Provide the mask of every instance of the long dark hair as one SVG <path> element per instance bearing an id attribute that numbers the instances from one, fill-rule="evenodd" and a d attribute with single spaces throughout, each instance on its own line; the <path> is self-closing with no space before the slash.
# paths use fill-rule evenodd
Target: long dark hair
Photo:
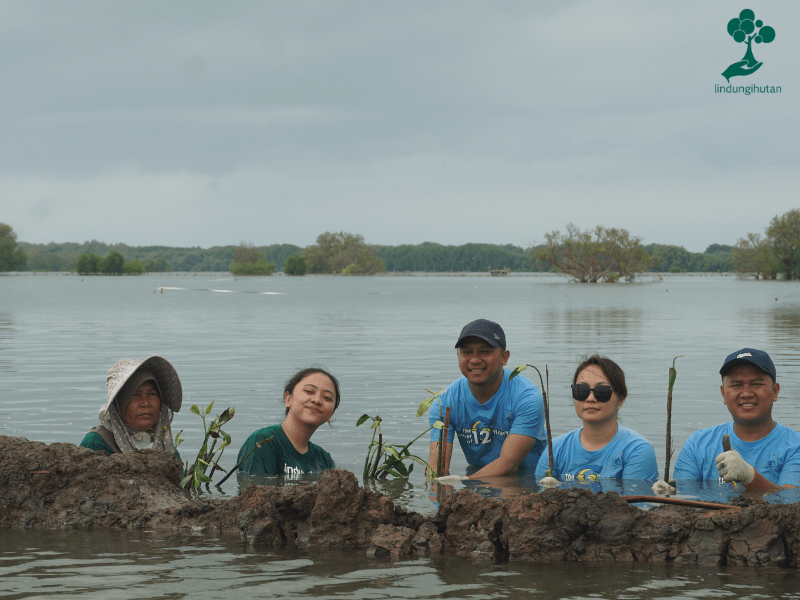
<path id="1" fill-rule="evenodd" d="M 332 382 L 335 389 L 335 406 L 334 411 L 338 408 L 340 401 L 340 393 L 338 380 L 331 374 L 322 368 L 316 367 L 311 367 L 300 370 L 296 373 L 285 383 L 284 394 L 282 401 L 286 393 L 293 394 L 295 387 L 307 376 L 318 373 L 327 376 Z M 286 406 L 286 416 L 289 412 L 289 408 Z"/>

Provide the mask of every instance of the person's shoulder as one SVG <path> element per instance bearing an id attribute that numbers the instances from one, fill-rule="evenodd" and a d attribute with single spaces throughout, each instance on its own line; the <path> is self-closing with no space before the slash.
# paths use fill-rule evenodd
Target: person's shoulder
<path id="1" fill-rule="evenodd" d="M 630 428 L 620 425 L 619 428 L 619 433 L 624 437 L 630 440 L 642 441 L 650 445 L 652 445 L 650 441 L 638 432 Z"/>
<path id="2" fill-rule="evenodd" d="M 87 448 L 96 451 L 106 451 L 109 455 L 114 453 L 111 447 L 108 445 L 100 434 L 91 430 L 84 437 L 79 446 Z"/>
<path id="3" fill-rule="evenodd" d="M 577 436 L 579 436 L 582 428 L 578 428 L 573 430 L 566 433 L 560 435 L 552 439 L 554 445 L 558 443 L 559 444 L 568 443 L 572 441 Z"/>
<path id="4" fill-rule="evenodd" d="M 456 380 L 445 388 L 440 394 L 440 398 L 446 399 L 453 398 L 458 398 L 464 396 L 469 390 L 469 384 L 467 378 L 462 376 Z"/>
<path id="5" fill-rule="evenodd" d="M 509 380 L 511 372 L 508 368 L 504 368 L 505 375 L 503 385 L 507 385 L 510 392 L 513 396 L 517 396 L 521 394 L 531 393 L 537 395 L 541 395 L 539 388 L 531 379 L 520 374 Z"/>
<path id="6" fill-rule="evenodd" d="M 789 440 L 793 444 L 800 444 L 800 433 L 795 430 L 783 425 L 777 422 L 774 431 L 775 431 L 783 438 Z"/>
<path id="7" fill-rule="evenodd" d="M 250 434 L 245 442 L 245 444 L 250 442 L 254 443 L 263 439 L 266 439 L 283 431 L 280 424 L 276 424 L 261 428 L 257 430 Z"/>
<path id="8" fill-rule="evenodd" d="M 725 433 L 732 433 L 732 422 L 728 422 L 713 426 L 700 429 L 692 433 L 687 440 L 687 442 L 691 440 L 712 439 L 716 437 L 720 437 Z"/>

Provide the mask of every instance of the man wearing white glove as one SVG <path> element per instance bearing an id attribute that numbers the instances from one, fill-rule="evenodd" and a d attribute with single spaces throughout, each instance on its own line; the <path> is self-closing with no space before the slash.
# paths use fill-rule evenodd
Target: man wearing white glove
<path id="1" fill-rule="evenodd" d="M 720 483 L 727 482 L 739 483 L 748 489 L 775 490 L 800 486 L 800 434 L 776 422 L 772 417 L 773 404 L 777 402 L 780 386 L 776 380 L 776 369 L 767 352 L 750 348 L 744 348 L 727 356 L 720 371 L 722 378 L 721 393 L 725 404 L 732 417 L 732 422 L 697 431 L 688 438 L 677 459 L 673 476 L 677 480 L 709 480 L 718 479 Z M 730 436 L 731 450 L 723 451 L 722 440 L 725 433 Z"/>
<path id="2" fill-rule="evenodd" d="M 504 331 L 497 323 L 479 318 L 464 327 L 455 345 L 459 367 L 463 377 L 451 384 L 430 407 L 429 420 L 431 426 L 438 421 L 444 422 L 447 407 L 451 408 L 449 427 L 445 433 L 441 476 L 448 476 L 454 437 L 458 439 L 469 465 L 479 467 L 469 478 L 477 478 L 515 474 L 519 467 L 534 468 L 547 443 L 544 421 L 544 406 L 541 391 L 528 379 L 520 375 L 509 381 L 510 371 L 504 368 L 509 358 Z M 436 469 L 439 448 L 439 429 L 432 429 L 429 464 Z M 466 477 L 451 476 L 439 483 L 449 483 Z"/>

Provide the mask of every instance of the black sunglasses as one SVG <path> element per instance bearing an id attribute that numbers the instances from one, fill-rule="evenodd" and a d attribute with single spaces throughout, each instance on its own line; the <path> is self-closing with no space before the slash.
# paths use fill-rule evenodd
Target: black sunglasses
<path id="1" fill-rule="evenodd" d="M 595 399 L 599 402 L 604 403 L 610 400 L 614 391 L 612 387 L 607 385 L 598 385 L 593 389 L 584 383 L 580 383 L 571 385 L 573 399 L 577 401 L 584 401 L 588 399 L 590 392 L 594 392 Z"/>

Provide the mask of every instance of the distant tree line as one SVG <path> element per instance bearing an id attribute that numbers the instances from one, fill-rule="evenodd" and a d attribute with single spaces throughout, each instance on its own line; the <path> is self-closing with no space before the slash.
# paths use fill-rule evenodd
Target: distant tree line
<path id="1" fill-rule="evenodd" d="M 509 244 L 501 245 L 471 243 L 457 246 L 426 242 L 417 245 L 371 246 L 366 244 L 362 236 L 342 232 L 336 233 L 325 232 L 318 237 L 316 244 L 304 248 L 289 244 L 250 247 L 257 256 L 263 256 L 264 263 L 279 266 L 288 274 L 317 273 L 359 274 L 387 272 L 485 272 L 490 269 L 508 269 L 515 272 L 545 272 L 554 270 L 553 265 L 537 257 L 537 252 L 548 246 L 544 244 L 527 248 Z M 110 245 L 94 240 L 86 243 L 36 244 L 17 242 L 14 251 L 27 256 L 27 263 L 18 267 L 16 261 L 4 270 L 57 271 L 79 271 L 77 262 L 80 255 L 93 254 L 102 260 L 114 252 L 121 254 L 126 262 L 139 261 L 146 272 L 228 272 L 236 259 L 237 246 L 219 246 L 210 248 L 153 246 L 134 247 L 121 244 Z M 680 246 L 650 244 L 641 247 L 653 260 L 645 270 L 660 272 L 730 272 L 734 270 L 733 247 L 713 243 L 702 253 L 693 253 Z M 613 269 L 609 273 L 621 272 Z"/>

